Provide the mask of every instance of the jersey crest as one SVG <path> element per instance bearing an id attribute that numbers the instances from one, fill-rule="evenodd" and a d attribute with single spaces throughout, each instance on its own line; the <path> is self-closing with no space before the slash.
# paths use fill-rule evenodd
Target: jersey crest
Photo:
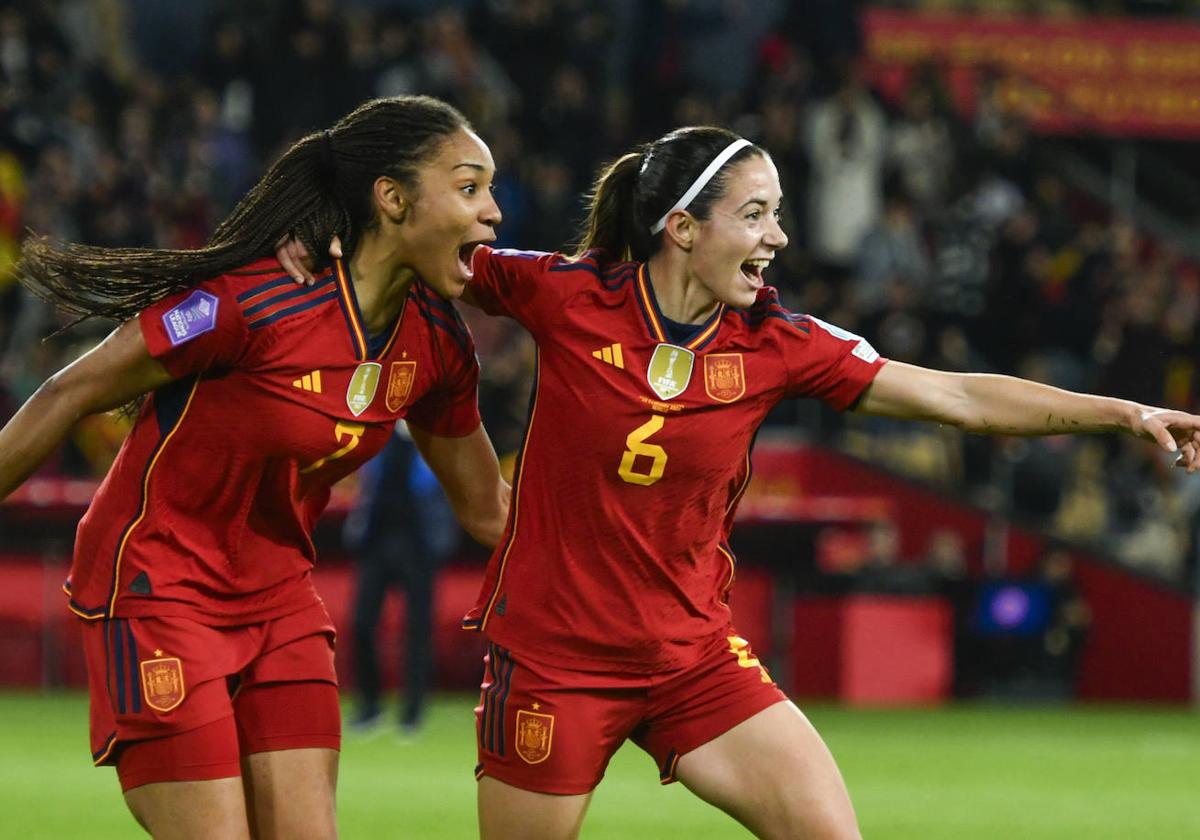
<path id="1" fill-rule="evenodd" d="M 351 378 L 346 397 L 347 406 L 356 417 L 362 414 L 370 405 L 377 391 L 382 369 L 381 365 L 376 362 L 365 362 L 359 364 Z"/>
<path id="2" fill-rule="evenodd" d="M 742 353 L 724 353 L 720 354 L 710 354 L 704 357 L 705 391 L 710 398 L 723 403 L 730 403 L 745 395 L 746 385 Z"/>
<path id="3" fill-rule="evenodd" d="M 385 403 L 388 410 L 392 412 L 397 412 L 404 406 L 408 399 L 415 376 L 417 362 L 413 361 L 400 361 L 391 363 L 388 383 L 385 395 Z"/>
<path id="4" fill-rule="evenodd" d="M 162 650 L 154 652 L 159 658 L 144 660 L 140 665 L 143 684 L 143 692 L 147 705 L 159 712 L 169 712 L 178 706 L 184 698 L 185 690 L 182 665 L 178 657 L 161 657 Z"/>
<path id="5" fill-rule="evenodd" d="M 694 354 L 691 350 L 671 344 L 659 344 L 654 351 L 647 370 L 647 379 L 650 386 L 660 399 L 669 400 L 684 392 L 690 382 L 694 361 Z"/>
<path id="6" fill-rule="evenodd" d="M 527 764 L 537 764 L 546 760 L 551 753 L 554 724 L 554 715 L 522 710 L 518 710 L 516 722 L 516 752 Z"/>

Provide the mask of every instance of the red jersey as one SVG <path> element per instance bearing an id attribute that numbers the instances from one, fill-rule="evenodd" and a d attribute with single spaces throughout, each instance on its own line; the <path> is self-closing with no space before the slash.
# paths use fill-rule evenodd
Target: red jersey
<path id="1" fill-rule="evenodd" d="M 68 589 L 71 609 L 85 618 L 182 615 L 225 626 L 262 621 L 301 609 L 318 600 L 309 575 L 315 555 L 310 531 L 329 500 L 330 487 L 380 450 L 400 417 L 443 437 L 471 433 L 480 424 L 476 400 L 478 368 L 470 335 L 451 304 L 415 282 L 388 337 L 367 337 L 346 265 L 339 263 L 310 287 L 298 287 L 272 258 L 202 283 L 147 307 L 138 317 L 148 350 L 177 379 L 149 395 L 133 428 L 79 526 Z"/>
<path id="2" fill-rule="evenodd" d="M 781 307 L 774 289 L 764 288 L 750 310 L 734 310 L 721 305 L 687 342 L 670 342 L 643 263 L 602 263 L 590 256 L 573 262 L 558 254 L 482 249 L 476 252 L 470 291 L 486 312 L 511 316 L 529 329 L 539 347 L 536 378 L 528 429 L 516 466 L 512 507 L 505 537 L 491 558 L 480 597 L 463 626 L 484 630 L 497 645 L 579 669 L 647 672 L 690 665 L 714 636 L 730 632 L 727 592 L 734 579 L 735 561 L 727 541 L 737 503 L 750 478 L 750 449 L 758 427 L 770 409 L 786 397 L 816 397 L 841 410 L 852 406 L 884 362 L 864 339 Z"/>

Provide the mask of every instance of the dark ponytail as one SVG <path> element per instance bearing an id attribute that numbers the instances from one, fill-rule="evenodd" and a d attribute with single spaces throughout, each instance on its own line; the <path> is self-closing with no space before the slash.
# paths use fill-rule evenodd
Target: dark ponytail
<path id="1" fill-rule="evenodd" d="M 56 245 L 41 237 L 27 240 L 15 274 L 29 290 L 80 320 L 96 317 L 122 321 L 167 295 L 272 254 L 281 238 L 295 236 L 321 261 L 333 236 L 339 236 L 349 257 L 363 234 L 377 224 L 373 201 L 373 183 L 380 176 L 390 176 L 414 191 L 419 187 L 418 167 L 436 154 L 442 141 L 459 128 L 470 128 L 466 118 L 454 108 L 432 97 L 407 96 L 368 101 L 327 130 L 310 134 L 290 146 L 217 228 L 206 246 L 193 250 L 106 248 L 74 244 Z"/>
<path id="2" fill-rule="evenodd" d="M 649 250 L 650 237 L 647 228 L 639 225 L 634 209 L 636 184 L 643 157 L 640 152 L 630 152 L 606 167 L 597 178 L 590 197 L 587 227 L 579 242 L 577 256 L 588 250 L 596 249 L 604 251 L 615 260 L 645 259 L 642 255 Z"/>
<path id="3" fill-rule="evenodd" d="M 609 259 L 645 261 L 658 251 L 662 243 L 662 233 L 651 234 L 653 224 L 669 210 L 720 152 L 739 137 L 727 129 L 711 126 L 680 128 L 620 158 L 603 170 L 597 179 L 590 197 L 588 220 L 580 238 L 576 257 L 589 249 L 603 250 Z M 736 153 L 686 208 L 699 220 L 708 219 L 713 203 L 725 193 L 728 168 L 754 154 L 767 155 L 759 146 L 750 145 Z"/>

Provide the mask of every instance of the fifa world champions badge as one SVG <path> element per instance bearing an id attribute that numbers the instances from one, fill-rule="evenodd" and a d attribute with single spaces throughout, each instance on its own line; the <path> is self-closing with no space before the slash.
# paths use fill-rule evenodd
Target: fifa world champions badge
<path id="1" fill-rule="evenodd" d="M 522 710 L 518 710 L 516 721 L 516 750 L 521 759 L 530 764 L 537 764 L 546 760 L 551 753 L 554 724 L 554 715 Z"/>
<path id="2" fill-rule="evenodd" d="M 659 344 L 655 349 L 647 370 L 647 379 L 651 388 L 660 399 L 669 400 L 684 392 L 690 383 L 694 362 L 694 353 L 688 349 L 669 344 Z"/>
<path id="3" fill-rule="evenodd" d="M 140 663 L 144 698 L 149 707 L 160 712 L 169 712 L 181 703 L 185 695 L 185 688 L 182 664 L 178 657 L 163 657 L 163 650 L 156 650 L 154 659 L 145 660 Z"/>
<path id="4" fill-rule="evenodd" d="M 375 396 L 381 376 L 382 366 L 376 362 L 366 362 L 359 365 L 352 376 L 347 391 L 346 398 L 347 406 L 354 416 L 359 416 L 370 406 Z"/>
<path id="5" fill-rule="evenodd" d="M 746 385 L 742 353 L 727 353 L 725 354 L 710 354 L 704 357 L 704 371 L 705 391 L 711 399 L 724 403 L 730 403 L 745 395 Z"/>

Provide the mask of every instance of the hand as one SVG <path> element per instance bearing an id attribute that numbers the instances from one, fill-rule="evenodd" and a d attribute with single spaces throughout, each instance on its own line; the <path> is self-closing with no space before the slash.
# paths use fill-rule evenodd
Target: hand
<path id="1" fill-rule="evenodd" d="M 1189 475 L 1200 468 L 1200 416 L 1192 415 L 1184 412 L 1158 408 L 1141 409 L 1131 430 L 1137 436 L 1152 439 L 1166 451 L 1180 453 L 1173 466 L 1186 469 Z"/>
<path id="2" fill-rule="evenodd" d="M 316 281 L 312 271 L 314 264 L 312 257 L 302 242 L 298 239 L 283 237 L 276 244 L 276 255 L 283 267 L 297 284 L 311 286 Z M 340 237 L 334 236 L 330 242 L 329 255 L 335 259 L 343 256 Z"/>

